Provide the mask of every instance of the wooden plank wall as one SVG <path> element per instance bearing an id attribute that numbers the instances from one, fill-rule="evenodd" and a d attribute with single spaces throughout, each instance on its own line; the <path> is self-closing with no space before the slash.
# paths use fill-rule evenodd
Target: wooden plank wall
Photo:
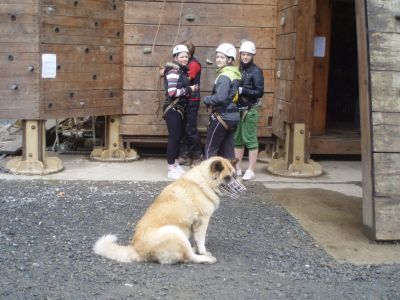
<path id="1" fill-rule="evenodd" d="M 41 46 L 40 53 L 55 53 L 57 57 L 57 77 L 53 79 L 42 79 L 40 89 L 40 117 L 44 119 L 54 118 L 120 114 L 122 109 L 123 61 L 123 24 L 124 0 L 88 0 L 82 1 L 60 0 L 42 0 L 41 5 L 41 21 L 40 26 Z"/>
<path id="2" fill-rule="evenodd" d="M 215 61 L 215 49 L 221 42 L 230 42 L 239 47 L 241 39 L 248 39 L 254 41 L 257 47 L 257 54 L 254 61 L 264 70 L 265 84 L 265 93 L 260 114 L 260 121 L 258 131 L 259 137 L 266 137 L 271 135 L 271 120 L 273 103 L 276 35 L 276 18 L 277 0 L 237 0 L 223 1 L 189 0 L 183 1 L 181 27 L 178 26 L 180 17 L 181 1 L 167 0 L 163 9 L 164 1 L 125 1 L 124 91 L 123 104 L 123 114 L 120 130 L 122 135 L 131 136 L 163 136 L 167 135 L 166 125 L 161 116 L 161 109 L 164 98 L 164 92 L 162 86 L 158 102 L 157 94 L 158 66 L 171 59 L 172 44 L 190 38 L 196 46 L 196 56 L 202 65 L 201 93 L 203 97 L 210 94 L 215 78 L 215 64 L 207 64 L 206 60 Z M 199 113 L 199 129 L 205 133 L 208 120 L 207 113 L 203 105 Z M 152 47 L 154 41 L 155 47 L 152 53 L 144 54 L 144 49 Z M 158 26 L 160 13 L 162 17 L 159 28 Z M 187 20 L 190 16 L 194 17 L 193 21 Z"/>
<path id="3" fill-rule="evenodd" d="M 82 1 L 60 0 L 4 0 L 0 5 L 0 69 L 0 118 L 23 119 L 44 119 L 98 115 L 120 114 L 122 107 L 123 46 L 123 20 L 124 0 L 92 0 Z M 41 77 L 41 58 L 44 53 L 57 54 L 57 74 L 55 79 L 46 79 Z"/>
<path id="4" fill-rule="evenodd" d="M 0 5 L 0 109 L 0 118 L 4 119 L 25 118 L 31 118 L 36 119 L 39 115 L 39 77 L 38 73 L 39 67 L 38 63 L 39 59 L 39 0 L 3 0 Z M 32 71 L 28 70 L 30 66 L 34 67 Z"/>
<path id="5" fill-rule="evenodd" d="M 285 139 L 285 122 L 292 122 L 290 113 L 292 104 L 294 89 L 295 60 L 296 40 L 296 24 L 297 18 L 298 0 L 280 0 L 278 3 L 277 33 L 276 56 L 275 88 L 273 114 L 273 133 L 281 139 Z"/>
<path id="6" fill-rule="evenodd" d="M 395 17 L 399 12 L 399 0 L 366 0 L 367 16 L 368 21 L 369 57 L 370 88 L 371 92 L 370 98 L 371 104 L 372 147 L 370 155 L 372 166 L 373 202 L 375 231 L 375 239 L 380 240 L 387 240 L 400 239 L 400 120 L 400 21 Z"/>

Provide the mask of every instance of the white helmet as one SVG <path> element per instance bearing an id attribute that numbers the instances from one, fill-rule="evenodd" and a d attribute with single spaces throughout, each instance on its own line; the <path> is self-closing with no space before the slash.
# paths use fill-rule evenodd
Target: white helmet
<path id="1" fill-rule="evenodd" d="M 245 52 L 255 55 L 256 53 L 256 48 L 254 43 L 250 41 L 244 41 L 241 45 L 238 53 Z"/>
<path id="2" fill-rule="evenodd" d="M 236 60 L 236 49 L 232 44 L 228 43 L 222 43 L 221 46 L 220 44 L 216 50 L 216 52 L 218 52 L 223 53 L 223 54 Z"/>
<path id="3" fill-rule="evenodd" d="M 173 55 L 183 52 L 185 52 L 189 53 L 189 51 L 187 47 L 187 46 L 180 44 L 176 45 L 173 49 Z"/>

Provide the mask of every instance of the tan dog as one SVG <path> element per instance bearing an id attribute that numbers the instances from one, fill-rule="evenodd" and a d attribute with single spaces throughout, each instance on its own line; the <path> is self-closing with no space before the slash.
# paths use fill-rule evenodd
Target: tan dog
<path id="1" fill-rule="evenodd" d="M 179 179 L 166 187 L 148 209 L 137 225 L 133 238 L 130 245 L 124 246 L 116 244 L 117 237 L 113 235 L 106 235 L 100 238 L 94 245 L 94 252 L 99 255 L 122 262 L 156 261 L 163 264 L 169 264 L 181 262 L 204 263 L 212 264 L 218 261 L 206 250 L 205 243 L 206 233 L 210 218 L 219 205 L 219 195 L 225 193 L 232 195 L 237 194 L 246 189 L 236 180 L 235 166 L 237 159 L 230 161 L 221 157 L 214 157 L 203 162 L 190 170 Z M 194 251 L 189 240 L 192 236 L 195 243 Z"/>

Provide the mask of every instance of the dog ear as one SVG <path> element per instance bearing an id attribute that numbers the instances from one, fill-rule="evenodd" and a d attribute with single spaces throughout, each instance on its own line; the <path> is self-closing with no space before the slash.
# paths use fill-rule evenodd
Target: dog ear
<path id="1" fill-rule="evenodd" d="M 223 164 L 222 164 L 221 160 L 217 160 L 213 162 L 212 163 L 210 167 L 211 173 L 220 173 L 224 168 Z"/>
<path id="2" fill-rule="evenodd" d="M 239 159 L 238 158 L 234 158 L 229 160 L 233 167 L 237 166 L 236 165 L 239 161 Z"/>

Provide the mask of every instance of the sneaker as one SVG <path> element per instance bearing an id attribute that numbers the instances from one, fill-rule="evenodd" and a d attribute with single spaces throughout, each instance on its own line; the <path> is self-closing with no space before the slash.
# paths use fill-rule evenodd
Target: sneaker
<path id="1" fill-rule="evenodd" d="M 242 170 L 240 169 L 236 169 L 236 176 L 242 176 Z"/>
<path id="2" fill-rule="evenodd" d="M 189 167 L 192 168 L 200 164 L 202 161 L 201 159 L 194 159 L 192 162 L 191 166 Z"/>
<path id="3" fill-rule="evenodd" d="M 192 162 L 192 159 L 188 157 L 184 156 L 178 158 L 179 164 L 187 166 L 190 166 Z"/>
<path id="4" fill-rule="evenodd" d="M 245 181 L 247 181 L 253 179 L 255 177 L 255 173 L 254 172 L 250 170 L 246 170 L 245 174 L 244 174 L 242 179 Z"/>
<path id="5" fill-rule="evenodd" d="M 176 168 L 169 170 L 168 173 L 168 178 L 174 180 L 176 180 L 180 178 L 183 174 L 184 173 L 178 172 L 180 171 Z"/>
<path id="6" fill-rule="evenodd" d="M 178 165 L 175 166 L 176 170 L 182 174 L 182 176 L 185 172 L 185 170 L 181 167 L 182 166 L 178 164 Z"/>

